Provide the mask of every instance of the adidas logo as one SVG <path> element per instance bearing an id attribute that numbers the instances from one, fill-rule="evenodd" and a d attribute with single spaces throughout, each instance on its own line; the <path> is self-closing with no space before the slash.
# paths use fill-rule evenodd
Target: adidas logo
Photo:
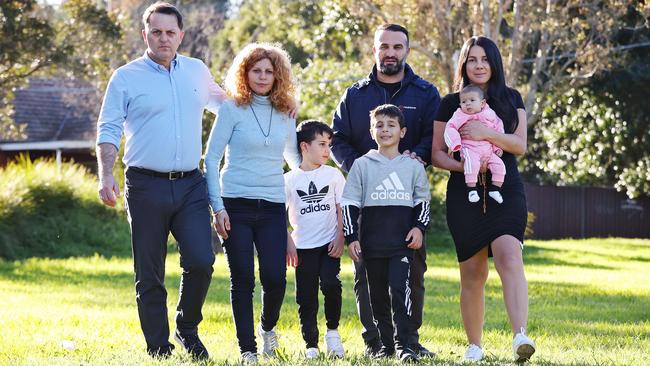
<path id="1" fill-rule="evenodd" d="M 403 185 L 396 172 L 392 172 L 387 178 L 383 180 L 381 184 L 375 188 L 375 191 L 371 194 L 371 198 L 374 200 L 395 199 L 402 200 L 411 200 L 411 193 L 406 191 Z"/>
<path id="2" fill-rule="evenodd" d="M 301 190 L 295 190 L 302 201 L 309 204 L 308 206 L 301 209 L 300 213 L 303 215 L 313 212 L 326 211 L 330 210 L 330 204 L 318 204 L 323 200 L 327 194 L 329 190 L 328 184 L 319 191 L 312 180 L 309 185 L 307 194 Z"/>
<path id="3" fill-rule="evenodd" d="M 408 264 L 409 262 L 409 261 L 407 257 L 403 257 L 401 260 L 401 262 L 403 262 Z"/>

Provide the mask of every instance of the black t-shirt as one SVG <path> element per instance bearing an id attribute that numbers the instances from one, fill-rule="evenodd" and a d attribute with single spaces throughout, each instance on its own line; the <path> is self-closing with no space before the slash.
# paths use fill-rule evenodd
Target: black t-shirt
<path id="1" fill-rule="evenodd" d="M 436 114 L 435 121 L 447 122 L 452 117 L 454 112 L 459 108 L 460 104 L 459 93 L 452 93 L 447 95 L 442 99 Z M 502 106 L 503 103 L 498 103 L 493 99 L 487 99 L 488 104 L 504 122 L 504 128 L 507 133 L 513 133 L 515 128 L 511 128 L 518 122 L 515 120 L 507 121 L 500 111 L 503 111 L 505 106 Z M 520 94 L 517 90 L 509 88 L 510 99 L 509 103 L 515 107 L 515 109 L 525 109 L 524 103 Z"/>
<path id="2" fill-rule="evenodd" d="M 387 99 L 391 99 L 400 88 L 401 86 L 401 80 L 400 82 L 392 83 L 385 83 L 378 80 L 377 79 L 378 84 L 387 91 L 389 98 Z"/>

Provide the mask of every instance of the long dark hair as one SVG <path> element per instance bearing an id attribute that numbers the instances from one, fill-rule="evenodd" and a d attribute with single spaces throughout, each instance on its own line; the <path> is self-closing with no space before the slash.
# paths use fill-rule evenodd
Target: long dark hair
<path id="1" fill-rule="evenodd" d="M 490 106 L 504 122 L 504 128 L 506 132 L 513 133 L 519 124 L 517 111 L 513 102 L 514 97 L 513 92 L 506 84 L 501 54 L 495 43 L 490 39 L 484 36 L 473 36 L 464 43 L 461 49 L 457 68 L 454 81 L 454 91 L 458 92 L 464 87 L 471 84 L 466 71 L 466 65 L 469 53 L 471 48 L 476 45 L 482 47 L 485 52 L 491 71 L 491 76 L 488 82 L 488 103 Z"/>

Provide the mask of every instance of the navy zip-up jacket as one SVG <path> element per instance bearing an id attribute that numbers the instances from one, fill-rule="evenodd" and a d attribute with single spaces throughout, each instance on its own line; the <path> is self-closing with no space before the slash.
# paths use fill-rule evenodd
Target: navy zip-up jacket
<path id="1" fill-rule="evenodd" d="M 357 82 L 346 90 L 334 115 L 332 126 L 334 133 L 332 140 L 332 151 L 334 159 L 338 166 L 348 173 L 354 161 L 372 149 L 377 149 L 377 145 L 370 135 L 370 121 L 369 112 L 379 105 L 392 103 L 401 109 L 405 117 L 407 131 L 405 137 L 401 139 L 399 146 L 400 153 L 406 150 L 414 152 L 429 165 L 430 161 L 434 118 L 441 99 L 436 87 L 430 83 L 416 75 L 407 63 L 404 70 L 404 76 L 399 89 L 392 97 L 387 90 L 378 84 L 376 65 L 368 77 Z"/>

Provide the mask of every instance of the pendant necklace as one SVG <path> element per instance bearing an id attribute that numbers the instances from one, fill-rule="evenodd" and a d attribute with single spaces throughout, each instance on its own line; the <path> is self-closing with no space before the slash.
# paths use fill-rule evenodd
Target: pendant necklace
<path id="1" fill-rule="evenodd" d="M 264 145 L 269 147 L 270 143 L 270 130 L 272 121 L 272 117 L 273 107 L 271 107 L 271 110 L 267 132 L 265 133 L 261 126 L 261 125 L 252 106 L 252 105 L 253 104 L 249 105 L 252 112 L 259 128 L 262 134 L 265 138 Z"/>

